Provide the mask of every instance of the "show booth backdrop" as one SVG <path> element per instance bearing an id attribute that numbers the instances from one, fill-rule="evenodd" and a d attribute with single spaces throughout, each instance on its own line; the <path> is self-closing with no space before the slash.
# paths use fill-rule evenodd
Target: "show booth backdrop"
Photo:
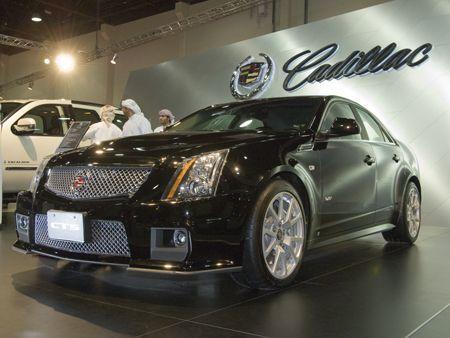
<path id="1" fill-rule="evenodd" d="M 0 212 L 0 228 L 3 221 L 3 199 L 2 201 L 3 194 L 3 190 L 2 186 L 3 180 L 3 158 L 1 148 L 2 150 L 1 143 L 1 137 L 0 140 L 0 163 L 2 164 L 0 168 L 0 204 L 2 207 L 1 211 Z M 2 124 L 0 124 L 0 134 L 1 136 L 2 128 Z"/>
<path id="2" fill-rule="evenodd" d="M 339 95 L 353 100 L 368 108 L 384 123 L 397 138 L 410 145 L 417 155 L 420 164 L 423 195 L 423 224 L 449 226 L 450 215 L 450 0 L 397 0 L 391 2 L 305 25 L 273 33 L 208 51 L 197 55 L 167 62 L 145 69 L 135 71 L 130 74 L 124 96 L 136 99 L 151 119 L 154 127 L 158 125 L 157 112 L 163 108 L 171 109 L 178 118 L 211 104 L 235 101 L 252 95 L 253 90 L 258 93 L 254 97 L 272 97 L 306 95 Z M 360 57 L 363 51 L 367 61 L 373 61 L 372 66 L 361 67 L 359 76 L 352 71 L 352 62 Z"/>

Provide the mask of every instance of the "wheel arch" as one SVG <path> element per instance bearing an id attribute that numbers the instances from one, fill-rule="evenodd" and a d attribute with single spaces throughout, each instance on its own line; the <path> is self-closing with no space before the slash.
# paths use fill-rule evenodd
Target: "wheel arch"
<path id="1" fill-rule="evenodd" d="M 419 191 L 420 196 L 422 199 L 422 190 L 419 178 L 415 175 L 411 175 L 408 180 L 407 183 L 411 182 L 415 183 Z M 406 190 L 406 186 L 405 184 L 405 188 Z"/>
<path id="2" fill-rule="evenodd" d="M 305 202 L 305 210 L 307 218 L 307 226 L 308 238 L 311 233 L 312 227 L 316 220 L 314 216 L 317 214 L 317 203 L 315 197 L 315 189 L 312 181 L 307 174 L 302 172 L 303 167 L 298 166 L 294 167 L 287 165 L 274 168 L 266 178 L 261 186 L 264 187 L 273 180 L 279 178 L 283 179 L 293 185 Z"/>
<path id="3" fill-rule="evenodd" d="M 419 190 L 420 197 L 422 200 L 422 190 L 420 182 L 418 176 L 411 172 L 406 175 L 406 179 L 404 180 L 402 185 L 400 187 L 397 192 L 396 201 L 397 201 L 395 211 L 395 215 L 394 220 L 398 221 L 400 217 L 402 212 L 401 211 L 403 207 L 403 203 L 406 190 L 407 187 L 409 182 L 413 182 L 417 187 Z"/>

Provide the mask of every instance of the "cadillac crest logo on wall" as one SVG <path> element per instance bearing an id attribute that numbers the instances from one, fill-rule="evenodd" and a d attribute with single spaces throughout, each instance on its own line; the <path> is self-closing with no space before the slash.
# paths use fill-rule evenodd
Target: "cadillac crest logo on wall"
<path id="1" fill-rule="evenodd" d="M 255 57 L 249 56 L 238 65 L 232 75 L 230 83 L 230 89 L 232 94 L 236 99 L 243 100 L 254 97 L 263 93 L 270 83 L 273 77 L 274 67 L 274 62 L 269 56 L 263 53 L 259 53 L 260 61 L 255 61 Z"/>

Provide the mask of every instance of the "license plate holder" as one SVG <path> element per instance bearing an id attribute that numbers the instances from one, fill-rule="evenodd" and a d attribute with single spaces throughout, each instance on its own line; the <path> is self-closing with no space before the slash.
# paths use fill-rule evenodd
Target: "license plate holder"
<path id="1" fill-rule="evenodd" d="M 87 214 L 78 212 L 69 212 L 54 210 L 49 210 L 47 213 L 47 221 L 48 235 L 50 239 L 55 240 L 61 240 L 81 243 L 85 243 L 87 240 L 86 223 L 86 218 Z"/>

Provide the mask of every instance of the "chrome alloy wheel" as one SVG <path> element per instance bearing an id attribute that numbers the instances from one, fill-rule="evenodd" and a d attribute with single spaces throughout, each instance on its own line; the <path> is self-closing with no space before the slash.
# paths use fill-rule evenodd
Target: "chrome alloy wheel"
<path id="1" fill-rule="evenodd" d="M 415 187 L 409 191 L 408 196 L 406 208 L 406 221 L 409 233 L 412 238 L 416 237 L 419 231 L 421 218 L 421 204 L 418 189 Z"/>
<path id="2" fill-rule="evenodd" d="M 265 213 L 262 231 L 262 247 L 265 263 L 270 273 L 277 279 L 284 279 L 290 276 L 296 268 L 300 261 L 304 242 L 304 221 L 303 212 L 298 200 L 290 192 L 280 192 L 271 200 Z"/>

